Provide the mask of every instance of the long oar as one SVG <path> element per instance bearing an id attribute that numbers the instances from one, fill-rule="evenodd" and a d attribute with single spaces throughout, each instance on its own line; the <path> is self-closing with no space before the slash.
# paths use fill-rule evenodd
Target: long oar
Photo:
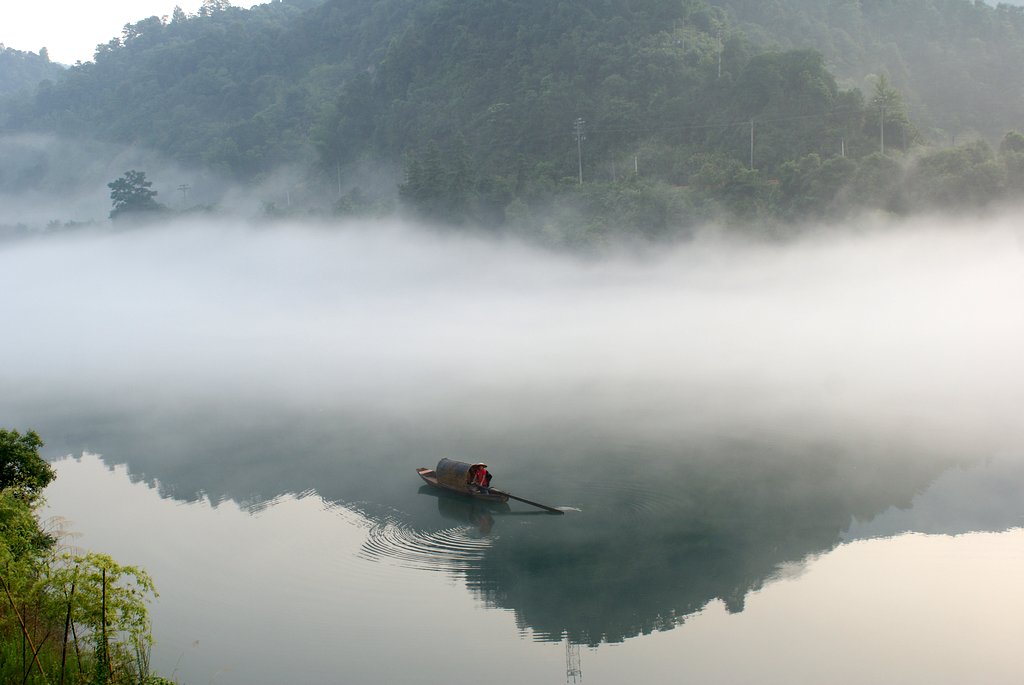
<path id="1" fill-rule="evenodd" d="M 491 488 L 490 491 L 494 493 L 506 496 L 509 498 L 543 509 L 553 514 L 563 515 L 565 512 L 559 509 L 535 502 L 512 494 L 507 492 Z"/>

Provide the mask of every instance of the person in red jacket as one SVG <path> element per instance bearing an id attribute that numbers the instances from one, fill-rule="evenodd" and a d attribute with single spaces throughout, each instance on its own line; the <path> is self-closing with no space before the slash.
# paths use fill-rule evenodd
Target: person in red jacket
<path id="1" fill-rule="evenodd" d="M 489 492 L 489 486 L 493 475 L 487 470 L 486 464 L 473 465 L 471 472 L 471 482 L 482 492 Z"/>

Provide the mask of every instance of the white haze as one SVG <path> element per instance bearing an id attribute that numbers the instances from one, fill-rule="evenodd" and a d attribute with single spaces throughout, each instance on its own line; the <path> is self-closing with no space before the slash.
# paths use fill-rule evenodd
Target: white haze
<path id="1" fill-rule="evenodd" d="M 92 61 L 96 45 L 107 43 L 111 38 L 119 37 L 125 24 L 134 23 L 149 16 L 169 16 L 177 4 L 187 12 L 195 12 L 203 3 L 177 0 L 96 0 L 89 2 L 66 0 L 35 0 L 31 2 L 6 1 L 0 4 L 0 26 L 3 32 L 0 38 L 7 46 L 26 51 L 36 52 L 46 46 L 53 61 L 69 64 L 79 61 Z"/>
<path id="2" fill-rule="evenodd" d="M 583 259 L 506 243 L 380 223 L 325 227 L 294 225 L 255 229 L 239 223 L 178 223 L 158 229 L 79 233 L 0 245 L 0 303 L 5 325 L 0 340 L 0 394 L 17 404 L 202 403 L 236 407 L 258 401 L 328 412 L 357 408 L 393 414 L 462 412 L 483 417 L 509 412 L 552 420 L 584 414 L 640 428 L 678 422 L 729 430 L 750 426 L 780 430 L 865 432 L 996 449 L 1020 438 L 1020 411 L 1024 402 L 1024 258 L 1017 214 L 980 222 L 925 219 L 897 226 L 879 221 L 821 231 L 821 236 L 781 247 L 711 237 L 649 255 Z"/>
<path id="3" fill-rule="evenodd" d="M 37 230 L 50 224 L 106 222 L 112 206 L 108 184 L 132 169 L 145 171 L 159 202 L 175 210 L 183 210 L 198 204 L 210 204 L 220 201 L 228 189 L 228 184 L 204 171 L 185 168 L 146 148 L 38 134 L 0 135 L 0 159 L 5 160 L 0 175 L 0 226 L 22 225 Z M 190 187 L 187 199 L 178 189 L 183 185 Z"/>
<path id="4" fill-rule="evenodd" d="M 328 213 L 340 194 L 350 192 L 356 185 L 369 198 L 389 198 L 394 196 L 401 171 L 393 166 L 361 162 L 346 170 L 346 176 L 359 179 L 358 185 L 351 182 L 340 185 L 332 172 L 313 177 L 300 167 L 283 165 L 255 182 L 245 185 L 230 182 L 208 170 L 177 163 L 148 148 L 39 134 L 0 135 L 0 159 L 5 160 L 0 172 L 0 229 L 19 226 L 30 232 L 40 232 L 50 224 L 87 223 L 106 224 L 112 207 L 109 184 L 129 170 L 144 170 L 159 203 L 178 213 L 214 208 L 217 214 L 248 218 L 263 217 L 270 205 L 277 210 Z"/>

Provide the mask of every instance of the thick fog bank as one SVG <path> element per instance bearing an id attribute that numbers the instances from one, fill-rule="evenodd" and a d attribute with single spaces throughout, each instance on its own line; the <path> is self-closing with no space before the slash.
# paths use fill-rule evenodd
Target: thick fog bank
<path id="1" fill-rule="evenodd" d="M 355 224 L 333 229 L 291 225 L 259 230 L 232 223 L 180 223 L 148 230 L 81 234 L 0 245 L 0 300 L 7 324 L 0 342 L 2 406 L 29 415 L 33 406 L 192 406 L 244 407 L 252 402 L 315 411 L 371 411 L 398 416 L 458 413 L 481 418 L 512 416 L 557 421 L 586 415 L 641 431 L 682 424 L 725 430 L 863 431 L 994 448 L 1018 439 L 1024 388 L 1024 252 L 1016 214 L 985 222 L 922 220 L 897 226 L 853 226 L 785 247 L 706 239 L 651 255 L 583 260 L 512 244 L 427 233 L 399 224 Z"/>

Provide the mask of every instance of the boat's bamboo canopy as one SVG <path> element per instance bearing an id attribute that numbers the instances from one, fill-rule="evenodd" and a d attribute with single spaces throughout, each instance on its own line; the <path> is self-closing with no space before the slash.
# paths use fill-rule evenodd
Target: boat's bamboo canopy
<path id="1" fill-rule="evenodd" d="M 486 467 L 486 464 L 479 463 L 474 464 L 453 460 L 447 458 L 443 458 L 438 462 L 435 472 L 437 480 L 440 484 L 452 488 L 462 490 L 468 490 L 468 476 L 470 469 L 474 466 L 479 466 Z"/>

